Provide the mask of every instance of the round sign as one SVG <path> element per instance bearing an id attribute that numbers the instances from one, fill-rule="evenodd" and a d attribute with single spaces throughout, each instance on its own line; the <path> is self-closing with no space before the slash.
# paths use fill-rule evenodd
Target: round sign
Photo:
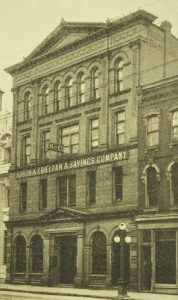
<path id="1" fill-rule="evenodd" d="M 127 243 L 131 243 L 131 237 L 130 236 L 126 236 L 125 239 L 126 244 Z"/>
<path id="2" fill-rule="evenodd" d="M 115 236 L 114 238 L 114 242 L 119 243 L 120 241 L 120 237 L 119 236 Z"/>
<path id="3" fill-rule="evenodd" d="M 126 228 L 126 224 L 124 223 L 120 223 L 119 226 L 120 231 L 121 230 L 125 230 Z"/>

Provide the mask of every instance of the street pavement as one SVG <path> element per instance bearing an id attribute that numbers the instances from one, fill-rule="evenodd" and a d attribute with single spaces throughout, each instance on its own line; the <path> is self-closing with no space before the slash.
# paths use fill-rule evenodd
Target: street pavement
<path id="1" fill-rule="evenodd" d="M 105 300 L 110 299 L 115 299 L 117 295 L 117 290 L 111 289 L 102 290 L 86 289 L 81 289 L 70 287 L 65 287 L 61 286 L 57 287 L 45 287 L 41 286 L 23 285 L 18 285 L 4 284 L 0 283 L 0 300 L 18 300 L 22 299 L 27 300 L 34 300 L 39 299 L 44 300 L 48 299 L 49 300 L 78 300 L 85 299 L 83 300 L 101 299 Z M 153 293 L 147 293 L 129 292 L 128 295 L 130 300 L 178 300 L 178 295 L 157 294 Z"/>

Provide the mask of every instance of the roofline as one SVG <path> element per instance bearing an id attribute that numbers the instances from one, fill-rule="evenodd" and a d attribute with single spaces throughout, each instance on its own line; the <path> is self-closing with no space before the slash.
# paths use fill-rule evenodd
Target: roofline
<path id="1" fill-rule="evenodd" d="M 157 81 L 154 81 L 154 82 L 143 85 L 140 85 L 141 91 L 144 91 L 148 89 L 159 87 L 159 86 L 171 83 L 178 81 L 178 75 L 175 75 L 173 76 L 161 79 Z"/>
<path id="2" fill-rule="evenodd" d="M 54 35 L 58 33 L 64 29 L 69 28 L 76 25 L 80 27 L 87 25 L 97 26 L 101 29 L 100 30 L 93 33 L 86 37 L 80 38 L 80 43 L 82 39 L 83 41 L 90 37 L 90 38 L 94 37 L 100 33 L 100 36 L 105 33 L 106 29 L 108 31 L 107 32 L 116 27 L 121 26 L 127 25 L 132 22 L 138 19 L 139 18 L 143 18 L 149 22 L 151 22 L 155 21 L 157 17 L 154 15 L 144 10 L 139 10 L 137 11 L 132 13 L 121 18 L 116 19 L 112 20 L 108 20 L 106 23 L 102 23 L 78 22 L 68 22 L 62 21 L 42 42 L 22 61 L 5 69 L 6 72 L 12 75 L 22 67 L 29 63 L 33 61 L 33 57 L 30 61 L 30 57 L 42 49 L 45 44 L 50 41 L 50 39 L 54 38 Z M 70 46 L 74 45 L 77 41 L 75 41 L 70 44 Z M 43 56 L 39 56 L 35 58 L 34 59 L 38 59 Z M 45 55 L 49 55 L 50 53 L 51 52 L 44 54 Z M 63 49 L 67 46 L 65 46 L 60 49 Z M 55 49 L 54 54 L 56 50 Z"/>

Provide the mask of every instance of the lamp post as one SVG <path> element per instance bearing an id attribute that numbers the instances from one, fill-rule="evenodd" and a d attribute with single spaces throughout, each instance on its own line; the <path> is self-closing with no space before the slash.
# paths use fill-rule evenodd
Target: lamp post
<path id="1" fill-rule="evenodd" d="M 126 299 L 130 296 L 127 295 L 127 285 L 128 285 L 126 276 L 125 259 L 125 246 L 124 248 L 125 243 L 130 243 L 131 241 L 131 237 L 129 236 L 127 236 L 126 225 L 125 223 L 121 223 L 119 226 L 119 233 L 114 238 L 114 242 L 116 243 L 120 243 L 120 276 L 118 282 L 118 294 L 116 298 L 117 299 Z"/>

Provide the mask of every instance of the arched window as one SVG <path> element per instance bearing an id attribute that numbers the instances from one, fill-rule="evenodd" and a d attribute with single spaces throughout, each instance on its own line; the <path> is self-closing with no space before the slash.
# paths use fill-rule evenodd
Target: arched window
<path id="1" fill-rule="evenodd" d="M 92 99 L 95 100 L 99 98 L 99 70 L 95 68 L 92 72 Z"/>
<path id="2" fill-rule="evenodd" d="M 26 92 L 28 93 L 25 93 L 24 102 L 24 120 L 28 120 L 30 118 L 31 102 L 31 96 L 30 92 Z"/>
<path id="3" fill-rule="evenodd" d="M 26 271 L 26 242 L 24 237 L 20 235 L 15 238 L 14 246 L 14 268 L 16 273 L 25 273 Z"/>
<path id="4" fill-rule="evenodd" d="M 106 240 L 105 235 L 101 232 L 96 232 L 93 234 L 92 243 L 92 274 L 106 274 L 107 266 L 107 257 L 106 244 Z"/>
<path id="5" fill-rule="evenodd" d="M 80 74 L 80 76 L 78 78 L 78 93 L 79 103 L 84 103 L 85 101 L 85 78 L 84 74 Z"/>
<path id="6" fill-rule="evenodd" d="M 154 207 L 158 205 L 158 186 L 157 175 L 157 171 L 154 167 L 150 166 L 147 170 L 147 191 L 148 203 L 148 207 Z"/>
<path id="7" fill-rule="evenodd" d="M 172 177 L 171 175 L 172 179 L 172 193 L 173 203 L 174 205 L 178 205 L 178 163 L 174 163 L 172 166 L 171 171 L 172 175 L 171 173 Z"/>
<path id="8" fill-rule="evenodd" d="M 54 99 L 55 111 L 58 112 L 61 108 L 62 97 L 61 92 L 61 82 L 57 81 L 54 86 Z"/>
<path id="9" fill-rule="evenodd" d="M 116 80 L 115 78 L 116 84 L 116 91 L 117 93 L 123 91 L 123 87 L 124 73 L 124 67 L 123 69 L 124 63 L 122 59 L 120 59 L 116 64 Z"/>
<path id="10" fill-rule="evenodd" d="M 67 106 L 69 107 L 74 105 L 73 100 L 73 80 L 72 78 L 68 78 L 67 82 L 66 83 L 66 96 Z"/>
<path id="11" fill-rule="evenodd" d="M 42 103 L 42 111 L 43 115 L 47 115 L 49 112 L 50 96 L 50 90 L 48 86 L 46 86 L 43 88 Z"/>
<path id="12" fill-rule="evenodd" d="M 34 235 L 31 240 L 31 271 L 34 273 L 39 273 L 43 272 L 43 241 L 40 235 Z"/>

